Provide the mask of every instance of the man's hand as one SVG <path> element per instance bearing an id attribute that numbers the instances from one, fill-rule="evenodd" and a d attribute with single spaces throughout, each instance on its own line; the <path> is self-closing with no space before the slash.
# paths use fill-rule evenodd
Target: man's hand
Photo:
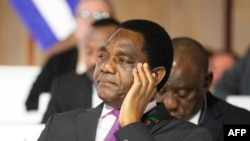
<path id="1" fill-rule="evenodd" d="M 133 70 L 134 82 L 132 86 L 128 92 L 124 100 L 120 110 L 120 115 L 119 120 L 121 127 L 122 127 L 131 123 L 135 122 L 139 122 L 141 118 L 148 103 L 149 103 L 153 96 L 156 89 L 156 82 L 155 73 L 151 73 L 150 68 L 149 70 L 148 64 L 144 63 L 145 64 L 139 63 L 138 63 L 136 68 Z"/>

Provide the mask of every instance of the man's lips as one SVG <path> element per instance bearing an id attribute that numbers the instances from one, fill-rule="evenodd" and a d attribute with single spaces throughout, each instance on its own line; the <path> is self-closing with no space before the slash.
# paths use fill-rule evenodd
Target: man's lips
<path id="1" fill-rule="evenodd" d="M 183 117 L 179 114 L 177 113 L 172 113 L 170 112 L 171 115 L 175 117 L 179 118 Z"/>
<path id="2" fill-rule="evenodd" d="M 98 83 L 100 85 L 118 85 L 112 81 L 108 80 L 99 80 Z"/>

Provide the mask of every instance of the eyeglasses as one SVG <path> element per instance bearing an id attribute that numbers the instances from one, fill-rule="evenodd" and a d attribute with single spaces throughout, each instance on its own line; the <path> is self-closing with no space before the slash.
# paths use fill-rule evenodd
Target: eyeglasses
<path id="1" fill-rule="evenodd" d="M 80 12 L 79 15 L 81 18 L 85 19 L 90 18 L 94 18 L 92 19 L 98 20 L 105 19 L 110 17 L 110 14 L 107 12 L 99 12 L 101 11 L 90 12 L 86 10 L 84 10 Z"/>

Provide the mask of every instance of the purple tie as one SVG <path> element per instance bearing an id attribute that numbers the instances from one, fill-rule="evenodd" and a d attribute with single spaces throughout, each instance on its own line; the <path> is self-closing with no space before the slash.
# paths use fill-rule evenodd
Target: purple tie
<path id="1" fill-rule="evenodd" d="M 114 110 L 111 112 L 116 118 L 116 119 L 113 125 L 107 135 L 105 139 L 105 141 L 116 141 L 114 134 L 120 127 L 119 122 L 119 116 L 120 110 Z"/>

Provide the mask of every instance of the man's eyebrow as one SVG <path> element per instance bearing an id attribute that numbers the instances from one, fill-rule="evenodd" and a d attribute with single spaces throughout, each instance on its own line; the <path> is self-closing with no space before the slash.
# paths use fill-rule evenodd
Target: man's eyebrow
<path id="1" fill-rule="evenodd" d="M 131 54 L 126 51 L 123 51 L 121 50 L 117 52 L 117 56 L 124 56 L 129 58 L 131 59 L 135 58 L 131 55 L 133 54 Z"/>
<path id="2" fill-rule="evenodd" d="M 99 50 L 100 51 L 107 51 L 107 50 L 106 46 L 101 46 Z"/>
<path id="3" fill-rule="evenodd" d="M 133 54 L 131 54 L 126 51 L 119 50 L 116 54 L 116 56 L 125 56 L 132 59 L 135 58 L 131 55 Z M 103 52 L 107 51 L 107 47 L 105 46 L 101 46 L 99 50 L 99 51 L 103 51 Z"/>

